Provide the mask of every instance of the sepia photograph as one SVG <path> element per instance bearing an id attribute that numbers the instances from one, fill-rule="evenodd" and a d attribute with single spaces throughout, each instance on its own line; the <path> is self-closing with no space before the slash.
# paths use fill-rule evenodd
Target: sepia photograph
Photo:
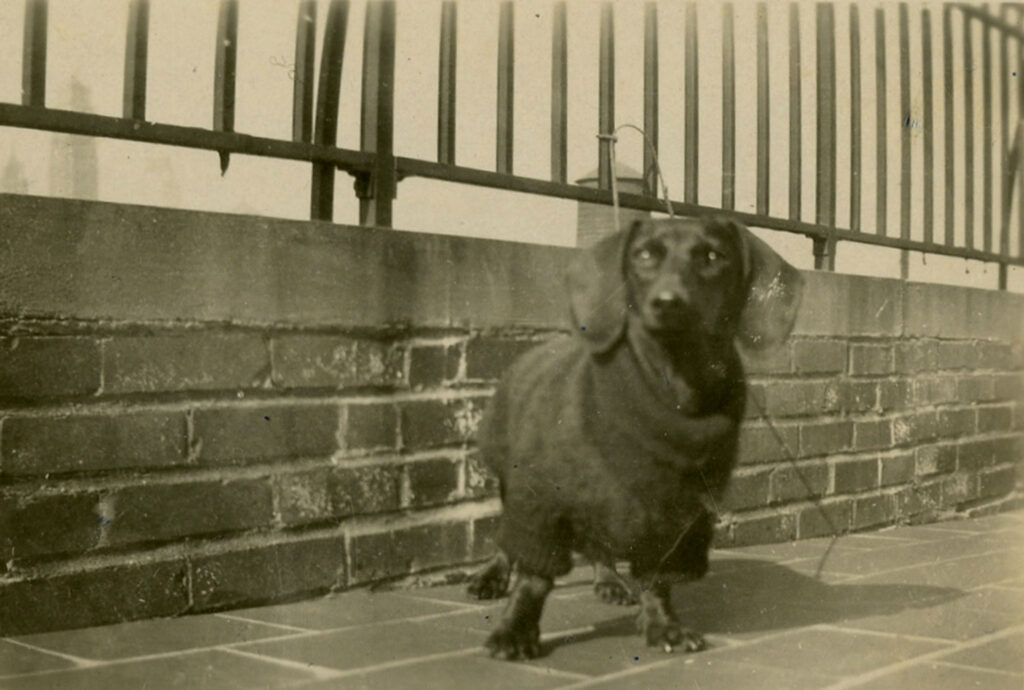
<path id="1" fill-rule="evenodd" d="M 0 5 L 0 690 L 552 689 L 1019 690 L 1024 687 L 1024 3 L 766 0 L 4 0 Z"/>

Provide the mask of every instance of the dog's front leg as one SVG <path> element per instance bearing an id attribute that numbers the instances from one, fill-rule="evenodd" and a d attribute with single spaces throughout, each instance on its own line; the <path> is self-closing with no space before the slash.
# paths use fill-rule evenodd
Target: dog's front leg
<path id="1" fill-rule="evenodd" d="M 617 572 L 614 563 L 604 563 L 596 560 L 593 564 L 594 572 L 594 590 L 599 599 L 606 603 L 618 605 L 631 605 L 637 603 L 634 594 L 634 588 Z"/>
<path id="2" fill-rule="evenodd" d="M 509 600 L 496 628 L 490 635 L 485 644 L 492 656 L 506 660 L 527 659 L 535 658 L 540 655 L 539 623 L 546 597 L 553 587 L 553 581 L 549 578 L 521 572 L 509 594 Z"/>
<path id="3" fill-rule="evenodd" d="M 647 646 L 663 647 L 668 653 L 681 646 L 686 652 L 701 651 L 706 645 L 704 638 L 698 633 L 683 627 L 680 623 L 671 606 L 671 584 L 673 578 L 660 575 L 646 577 L 641 595 L 641 608 L 637 621 L 638 627 L 645 638 Z"/>

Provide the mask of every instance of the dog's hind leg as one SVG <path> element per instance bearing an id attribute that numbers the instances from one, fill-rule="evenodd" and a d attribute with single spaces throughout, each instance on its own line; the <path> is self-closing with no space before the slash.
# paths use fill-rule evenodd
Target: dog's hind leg
<path id="1" fill-rule="evenodd" d="M 498 549 L 492 558 L 477 571 L 471 575 L 467 589 L 469 595 L 477 599 L 495 599 L 504 596 L 508 590 L 511 568 L 511 564 L 507 555 L 503 550 Z"/>
<path id="2" fill-rule="evenodd" d="M 641 594 L 641 610 L 637 620 L 638 628 L 645 638 L 647 645 L 661 647 L 668 653 L 681 646 L 686 652 L 700 651 L 706 647 L 706 643 L 702 635 L 681 625 L 671 606 L 671 585 L 674 578 L 655 574 L 648 579 Z"/>
<path id="3" fill-rule="evenodd" d="M 487 639 L 485 645 L 493 657 L 507 660 L 532 659 L 541 654 L 539 623 L 546 597 L 553 587 L 553 582 L 551 578 L 520 572 L 516 578 L 516 582 L 509 594 L 509 600 L 496 628 Z"/>
<path id="4" fill-rule="evenodd" d="M 593 587 L 596 595 L 603 602 L 616 605 L 631 605 L 637 603 L 631 584 L 621 575 L 617 572 L 614 563 L 605 563 L 596 560 L 593 564 L 594 572 L 594 583 Z"/>

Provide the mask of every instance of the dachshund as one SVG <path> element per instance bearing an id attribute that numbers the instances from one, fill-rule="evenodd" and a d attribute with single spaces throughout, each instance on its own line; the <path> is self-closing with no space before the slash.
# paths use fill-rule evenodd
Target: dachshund
<path id="1" fill-rule="evenodd" d="M 505 595 L 514 569 L 516 576 L 506 607 L 485 645 L 493 656 L 509 660 L 539 656 L 539 620 L 554 578 L 570 571 L 574 551 L 596 564 L 596 589 L 604 600 L 625 603 L 633 599 L 628 583 L 613 571 L 616 560 L 625 560 L 640 590 L 638 626 L 648 645 L 697 651 L 706 645 L 700 634 L 681 625 L 669 598 L 673 582 L 699 579 L 706 573 L 716 517 L 716 503 L 723 495 L 736 460 L 738 434 L 746 403 L 746 384 L 737 344 L 756 351 L 784 342 L 793 327 L 802 294 L 803 277 L 749 230 L 726 216 L 642 220 L 577 255 L 567 273 L 574 332 L 529 350 L 506 371 L 482 419 L 477 440 L 483 460 L 499 479 L 502 514 L 495 556 L 470 578 L 469 594 L 481 599 Z"/>

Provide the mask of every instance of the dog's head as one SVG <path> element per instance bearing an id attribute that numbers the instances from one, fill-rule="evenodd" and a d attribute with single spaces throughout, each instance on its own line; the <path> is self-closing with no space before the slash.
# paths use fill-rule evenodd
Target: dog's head
<path id="1" fill-rule="evenodd" d="M 578 257 L 569 270 L 569 287 L 574 325 L 597 353 L 607 350 L 619 339 L 630 315 L 657 339 L 695 338 L 735 339 L 750 349 L 762 349 L 783 341 L 790 334 L 802 295 L 803 277 L 743 225 L 723 217 L 636 221 L 629 230 L 606 238 Z"/>

